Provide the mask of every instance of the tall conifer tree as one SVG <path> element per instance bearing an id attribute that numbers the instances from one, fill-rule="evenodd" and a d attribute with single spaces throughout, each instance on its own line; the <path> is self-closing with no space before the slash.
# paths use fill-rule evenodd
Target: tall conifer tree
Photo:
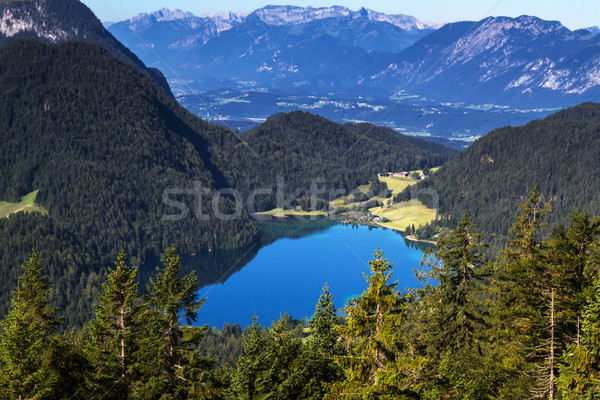
<path id="1" fill-rule="evenodd" d="M 554 326 L 551 320 L 554 315 L 550 308 L 554 306 L 553 297 L 556 288 L 555 271 L 549 261 L 548 244 L 542 240 L 542 229 L 547 226 L 545 219 L 550 209 L 550 204 L 542 202 L 541 194 L 534 188 L 529 198 L 523 203 L 519 205 L 520 213 L 515 216 L 515 222 L 509 231 L 512 235 L 509 245 L 503 252 L 497 267 L 496 279 L 493 286 L 495 290 L 492 311 L 496 319 L 495 331 L 500 335 L 498 349 L 503 359 L 502 363 L 506 379 L 502 387 L 514 397 L 546 395 L 549 390 L 547 360 L 553 347 L 549 344 Z"/>
<path id="2" fill-rule="evenodd" d="M 200 327 L 189 325 L 197 320 L 197 313 L 206 299 L 200 299 L 198 294 L 199 286 L 194 272 L 179 277 L 182 266 L 180 258 L 173 245 L 160 257 L 164 268 L 159 268 L 156 277 L 150 280 L 149 291 L 147 298 L 147 312 L 144 317 L 149 332 L 142 344 L 142 351 L 144 359 L 144 382 L 139 385 L 137 392 L 139 397 L 158 397 L 166 399 L 177 399 L 205 395 L 217 390 L 214 386 L 212 371 L 213 361 L 200 356 L 194 348 L 198 345 L 207 327 Z"/>
<path id="3" fill-rule="evenodd" d="M 139 350 L 139 341 L 144 329 L 141 319 L 141 302 L 138 295 L 137 268 L 128 265 L 125 253 L 121 252 L 116 260 L 114 269 L 109 272 L 108 279 L 102 286 L 98 301 L 95 307 L 96 315 L 90 326 L 91 337 L 90 352 L 94 367 L 95 381 L 98 386 L 96 390 L 105 392 L 107 398 L 127 398 L 131 393 L 131 387 L 138 374 L 139 362 L 136 354 Z"/>
<path id="4" fill-rule="evenodd" d="M 32 250 L 29 259 L 22 267 L 24 271 L 19 279 L 17 289 L 13 291 L 10 312 L 2 323 L 2 332 L 0 336 L 0 397 L 21 399 L 49 397 L 52 393 L 54 386 L 60 378 L 50 365 L 52 356 L 52 335 L 60 321 L 51 316 L 57 310 L 49 305 L 48 298 L 51 288 L 42 273 L 41 261 L 38 257 L 36 251 Z"/>
<path id="5" fill-rule="evenodd" d="M 254 316 L 252 324 L 245 329 L 243 345 L 244 349 L 244 355 L 238 359 L 236 366 L 231 378 L 231 384 L 226 393 L 226 398 L 233 400 L 251 400 L 259 397 L 262 393 L 262 374 L 267 369 L 268 361 L 266 354 L 266 349 L 268 341 L 263 332 L 256 316 Z"/>
<path id="6" fill-rule="evenodd" d="M 404 346 L 401 328 L 405 321 L 405 306 L 396 288 L 397 282 L 390 282 L 393 265 L 387 261 L 381 251 L 377 248 L 373 260 L 369 261 L 371 275 L 365 275 L 369 286 L 360 297 L 350 300 L 344 310 L 347 324 L 343 326 L 338 326 L 338 333 L 346 342 L 348 355 L 336 357 L 336 360 L 345 372 L 345 381 L 331 384 L 330 391 L 325 398 L 330 399 L 368 399 L 372 398 L 391 399 L 403 398 L 406 394 L 402 384 L 402 366 L 398 364 L 397 356 Z"/>
<path id="7" fill-rule="evenodd" d="M 304 368 L 305 382 L 302 397 L 306 399 L 321 399 L 326 391 L 325 386 L 343 378 L 343 370 L 334 361 L 336 357 L 344 355 L 345 350 L 342 342 L 338 340 L 339 336 L 336 331 L 337 315 L 332 296 L 326 284 L 321 294 L 313 316 L 308 323 L 311 334 L 304 347 L 301 359 L 301 364 Z"/>
<path id="8" fill-rule="evenodd" d="M 417 355 L 424 357 L 425 362 L 422 367 L 420 388 L 425 398 L 480 398 L 489 388 L 489 377 L 485 370 L 485 363 L 482 356 L 486 330 L 488 326 L 488 317 L 484 302 L 484 282 L 488 275 L 479 250 L 484 246 L 480 242 L 482 235 L 473 231 L 475 227 L 470 221 L 467 213 L 456 228 L 439 238 L 436 251 L 431 249 L 425 254 L 422 264 L 423 270 L 416 273 L 417 277 L 425 284 L 423 288 L 414 291 L 417 300 L 413 306 L 414 326 L 411 330 Z"/>

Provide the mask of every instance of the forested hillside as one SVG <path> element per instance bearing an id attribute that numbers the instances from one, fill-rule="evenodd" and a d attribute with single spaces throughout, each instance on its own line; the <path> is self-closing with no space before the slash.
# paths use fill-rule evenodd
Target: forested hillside
<path id="1" fill-rule="evenodd" d="M 31 40 L 22 40 L 0 50 L 0 84 L 4 88 L 0 100 L 3 172 L 0 181 L 0 197 L 11 201 L 35 189 L 39 189 L 37 202 L 47 208 L 50 215 L 82 237 L 88 248 L 105 248 L 110 253 L 119 248 L 124 248 L 136 258 L 144 258 L 144 250 L 156 250 L 157 255 L 165 243 L 174 242 L 190 253 L 212 248 L 234 248 L 252 243 L 257 230 L 243 215 L 235 224 L 225 221 L 208 222 L 186 217 L 180 221 L 161 221 L 162 217 L 174 212 L 162 202 L 162 193 L 168 188 L 190 188 L 195 181 L 208 190 L 228 186 L 220 169 L 214 165 L 209 147 L 222 136 L 234 136 L 226 130 L 204 123 L 183 110 L 146 76 L 130 66 L 120 62 L 100 47 L 83 43 L 71 42 L 58 46 L 45 45 Z"/>
<path id="2" fill-rule="evenodd" d="M 82 41 L 97 44 L 103 47 L 117 58 L 130 64 L 145 72 L 151 77 L 167 92 L 171 93 L 168 83 L 162 73 L 154 68 L 147 68 L 141 60 L 104 28 L 100 21 L 89 8 L 78 0 L 38 0 L 36 1 L 6 1 L 0 2 L 0 16 L 4 22 L 0 28 L 0 46 L 4 46 L 17 38 L 31 38 L 48 43 L 56 44 L 68 41 Z"/>
<path id="3" fill-rule="evenodd" d="M 309 194 L 312 184 L 316 182 L 322 198 L 326 200 L 337 190 L 342 194 L 346 194 L 360 185 L 375 181 L 378 173 L 393 171 L 397 172 L 439 166 L 457 154 L 456 150 L 420 139 L 399 134 L 390 129 L 367 124 L 338 124 L 317 115 L 299 111 L 274 116 L 261 125 L 244 134 L 245 147 L 238 146 L 237 152 L 240 162 L 237 170 L 230 168 L 232 181 L 237 188 L 246 191 L 259 188 L 267 188 L 276 191 L 278 177 L 283 178 L 287 196 L 297 190 L 296 198 Z M 259 208 L 266 209 L 275 207 L 275 195 L 257 197 Z"/>
<path id="4" fill-rule="evenodd" d="M 0 219 L 0 313 L 5 316 L 10 305 L 11 292 L 21 272 L 17 265 L 27 258 L 27 254 L 35 248 L 39 256 L 43 258 L 44 270 L 49 276 L 55 288 L 52 292 L 50 298 L 51 303 L 60 309 L 64 316 L 64 326 L 81 326 L 93 316 L 91 303 L 95 300 L 101 284 L 106 278 L 106 271 L 102 262 L 102 257 L 84 247 L 82 240 L 55 220 L 39 213 L 18 213 L 9 217 Z"/>
<path id="5" fill-rule="evenodd" d="M 175 243 L 188 254 L 218 248 L 234 248 L 255 243 L 259 230 L 243 211 L 236 221 L 215 220 L 205 221 L 191 215 L 178 221 L 162 221 L 164 215 L 178 214 L 178 210 L 163 204 L 162 196 L 166 189 L 193 188 L 195 182 L 208 190 L 229 186 L 220 169 L 214 165 L 211 145 L 228 147 L 228 141 L 238 142 L 230 131 L 203 122 L 185 111 L 146 75 L 137 69 L 116 59 L 100 46 L 77 42 L 68 42 L 58 46 L 44 44 L 28 39 L 21 39 L 0 50 L 0 139 L 2 146 L 0 157 L 0 200 L 13 201 L 38 188 L 36 203 L 46 208 L 58 231 L 49 229 L 32 241 L 39 218 L 32 215 L 10 218 L 9 225 L 27 226 L 32 230 L 3 243 L 2 274 L 12 279 L 2 281 L 2 311 L 6 311 L 9 288 L 15 284 L 14 262 L 21 263 L 33 246 L 39 247 L 41 257 L 56 260 L 53 282 L 57 285 L 90 285 L 87 295 L 98 289 L 98 281 L 91 282 L 80 273 L 69 267 L 72 263 L 66 254 L 55 257 L 57 249 L 46 243 L 63 241 L 65 236 L 73 238 L 79 250 L 70 253 L 83 257 L 77 268 L 90 269 L 101 275 L 101 267 L 122 248 L 138 261 L 154 258 L 168 243 Z M 58 291 L 61 306 L 82 300 L 75 292 Z M 222 199 L 222 212 L 233 209 L 229 200 Z M 193 196 L 186 196 L 190 208 L 194 203 Z M 91 310 L 87 304 L 87 312 L 83 319 L 91 317 Z"/>
<path id="6" fill-rule="evenodd" d="M 474 142 L 470 147 L 432 176 L 430 180 L 420 183 L 420 187 L 433 186 L 439 196 L 440 214 L 450 216 L 456 221 L 467 211 L 482 230 L 500 234 L 506 233 L 513 217 L 518 211 L 516 204 L 524 198 L 536 186 L 542 197 L 550 203 L 551 209 L 548 218 L 549 223 L 565 222 L 568 214 L 574 207 L 588 210 L 593 214 L 600 214 L 600 165 L 597 160 L 600 149 L 600 103 L 585 103 L 519 127 L 507 127 L 495 130 Z"/>

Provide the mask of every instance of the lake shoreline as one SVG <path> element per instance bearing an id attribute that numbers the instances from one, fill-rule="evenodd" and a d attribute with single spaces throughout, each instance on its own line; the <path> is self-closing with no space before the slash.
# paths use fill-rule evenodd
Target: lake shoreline
<path id="1" fill-rule="evenodd" d="M 363 225 L 377 227 L 387 229 L 402 233 L 402 235 L 405 239 L 413 242 L 430 244 L 432 245 L 436 245 L 437 241 L 428 240 L 422 239 L 418 239 L 411 235 L 405 235 L 405 230 L 382 224 L 382 223 L 372 221 L 362 222 L 348 222 L 340 221 L 344 224 L 348 224 L 355 223 Z"/>
<path id="2" fill-rule="evenodd" d="M 362 293 L 366 286 L 364 275 L 370 273 L 368 262 L 377 248 L 381 249 L 390 262 L 394 263 L 394 276 L 402 287 L 415 288 L 420 285 L 413 272 L 418 266 L 428 245 L 405 240 L 403 235 L 397 231 L 364 224 L 343 224 L 336 221 L 323 220 L 321 221 L 266 222 L 261 228 L 272 240 L 272 244 L 259 248 L 255 247 L 248 251 L 215 251 L 209 254 L 202 254 L 184 259 L 186 271 L 194 270 L 204 285 L 198 292 L 198 297 L 208 298 L 199 312 L 198 320 L 212 327 L 220 327 L 227 322 L 246 326 L 252 323 L 252 316 L 257 315 L 261 324 L 268 326 L 286 312 L 296 318 L 309 318 L 313 314 L 324 284 L 328 284 L 336 307 L 343 307 L 348 297 Z"/>
<path id="3" fill-rule="evenodd" d="M 415 242 L 424 243 L 435 245 L 436 245 L 437 241 L 428 240 L 422 239 L 418 239 L 411 235 L 404 235 L 405 230 L 404 230 L 386 225 L 377 222 L 373 222 L 374 225 L 388 229 L 394 230 L 403 233 L 403 237 L 408 240 Z"/>
<path id="4" fill-rule="evenodd" d="M 436 245 L 437 241 L 422 239 L 418 239 L 411 235 L 405 235 L 405 230 L 373 221 L 350 221 L 336 219 L 334 214 L 327 214 L 323 212 L 310 213 L 306 213 L 294 211 L 286 211 L 288 212 L 268 213 L 269 212 L 261 213 L 254 213 L 253 215 L 258 215 L 264 217 L 269 217 L 273 218 L 273 222 L 283 222 L 295 220 L 300 221 L 313 221 L 327 219 L 343 224 L 357 224 L 388 229 L 402 233 L 403 237 L 407 240 L 420 243 L 424 243 L 432 245 Z M 263 219 L 264 223 L 269 221 Z"/>

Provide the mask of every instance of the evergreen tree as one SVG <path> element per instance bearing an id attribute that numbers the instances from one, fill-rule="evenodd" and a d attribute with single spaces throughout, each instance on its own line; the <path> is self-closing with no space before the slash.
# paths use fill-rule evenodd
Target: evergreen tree
<path id="1" fill-rule="evenodd" d="M 160 258 L 165 268 L 159 269 L 155 278 L 151 279 L 147 301 L 148 310 L 145 317 L 148 330 L 147 336 L 142 343 L 142 351 L 145 365 L 143 378 L 136 390 L 136 397 L 159 397 L 165 399 L 177 399 L 211 393 L 218 390 L 214 385 L 214 377 L 211 371 L 213 361 L 200 356 L 194 349 L 199 343 L 206 328 L 188 325 L 196 321 L 198 310 L 206 300 L 197 298 L 199 287 L 194 271 L 180 278 L 181 259 L 172 245 Z M 183 325 L 182 320 L 188 323 Z"/>
<path id="2" fill-rule="evenodd" d="M 290 317 L 285 313 L 265 334 L 262 330 L 254 317 L 252 325 L 246 329 L 244 344 L 244 355 L 239 359 L 231 379 L 231 384 L 226 397 L 232 399 L 302 399 L 307 398 L 302 394 L 307 380 L 301 355 L 302 349 L 302 344 L 301 340 L 290 327 Z"/>
<path id="3" fill-rule="evenodd" d="M 404 346 L 401 328 L 405 321 L 405 307 L 396 288 L 397 282 L 390 283 L 392 264 L 383 258 L 383 254 L 378 248 L 374 254 L 374 260 L 369 261 L 372 275 L 365 275 L 369 286 L 359 298 L 351 299 L 344 310 L 347 325 L 337 327 L 338 333 L 346 342 L 348 355 L 335 358 L 345 373 L 345 381 L 331 384 L 330 391 L 324 398 L 331 399 L 395 399 L 402 398 L 409 394 L 402 386 L 403 380 L 403 366 L 398 361 L 397 356 Z"/>
<path id="4" fill-rule="evenodd" d="M 2 323 L 3 331 L 0 338 L 0 392 L 3 398 L 23 399 L 36 398 L 40 399 L 49 396 L 52 392 L 53 382 L 55 378 L 49 369 L 43 356 L 47 343 L 46 332 L 40 321 L 36 319 L 32 310 L 27 308 L 19 297 L 19 290 L 17 290 L 16 297 L 12 302 L 10 311 L 6 319 Z"/>
<path id="5" fill-rule="evenodd" d="M 92 364 L 85 349 L 87 337 L 86 329 L 82 330 L 74 330 L 53 336 L 50 345 L 49 366 L 57 377 L 53 386 L 50 398 L 55 399 L 77 399 L 86 400 L 91 398 L 98 397 L 98 393 L 97 388 L 94 383 L 94 369 Z M 105 399 L 110 398 L 107 392 Z"/>
<path id="6" fill-rule="evenodd" d="M 421 390 L 426 398 L 480 398 L 489 392 L 489 378 L 483 357 L 483 345 L 486 341 L 485 332 L 488 326 L 488 317 L 484 302 L 484 281 L 487 275 L 479 250 L 483 247 L 479 242 L 483 235 L 473 232 L 475 226 L 470 223 L 469 217 L 467 213 L 455 229 L 440 237 L 437 243 L 437 250 L 429 250 L 424 257 L 423 270 L 417 273 L 417 277 L 425 284 L 423 288 L 414 291 L 416 295 L 412 313 L 415 325 L 412 329 L 415 352 L 426 359 L 421 371 Z"/>
<path id="7" fill-rule="evenodd" d="M 579 342 L 582 311 L 585 307 L 586 301 L 590 297 L 593 286 L 592 278 L 597 271 L 599 260 L 600 218 L 591 218 L 587 212 L 583 213 L 576 209 L 569 215 L 570 226 L 566 229 L 562 224 L 552 231 L 549 243 L 549 261 L 555 273 L 557 296 L 560 301 L 560 306 L 557 310 L 559 316 L 558 323 L 559 335 L 563 342 L 572 341 Z"/>
<path id="8" fill-rule="evenodd" d="M 300 363 L 304 367 L 305 381 L 302 398 L 307 399 L 321 399 L 325 393 L 325 385 L 341 380 L 344 376 L 343 371 L 334 361 L 336 357 L 343 356 L 345 352 L 342 342 L 338 341 L 339 334 L 335 330 L 337 315 L 331 294 L 326 284 L 316 306 L 315 312 L 308 324 L 311 334 L 303 350 Z"/>
<path id="9" fill-rule="evenodd" d="M 136 355 L 139 345 L 140 336 L 143 335 L 144 327 L 141 320 L 140 301 L 138 294 L 137 268 L 128 265 L 125 254 L 121 251 L 115 263 L 115 268 L 109 272 L 108 279 L 102 286 L 102 290 L 95 308 L 96 314 L 90 328 L 91 338 L 89 353 L 92 359 L 95 373 L 96 390 L 106 393 L 105 398 L 126 398 L 130 395 L 131 387 L 139 368 L 139 361 Z"/>
<path id="10" fill-rule="evenodd" d="M 57 308 L 50 306 L 48 300 L 52 288 L 43 274 L 43 270 L 41 262 L 35 249 L 33 249 L 30 254 L 29 258 L 22 267 L 23 272 L 19 279 L 20 289 L 20 299 L 25 307 L 31 311 L 34 319 L 38 320 L 42 328 L 49 333 L 57 328 L 62 319 L 55 319 L 52 315 L 56 312 Z"/>
<path id="11" fill-rule="evenodd" d="M 284 315 L 277 321 L 269 331 L 269 339 L 265 355 L 267 362 L 267 367 L 259 381 L 261 390 L 266 398 L 283 399 L 302 399 L 301 393 L 305 383 L 299 358 L 301 351 L 302 342 L 294 333 L 290 328 L 290 316 Z"/>
<path id="12" fill-rule="evenodd" d="M 268 341 L 261 329 L 256 316 L 254 316 L 252 324 L 244 331 L 244 340 L 243 344 L 244 350 L 244 355 L 239 358 L 231 378 L 231 384 L 226 394 L 226 399 L 237 400 L 251 400 L 257 398 L 261 393 L 261 378 L 263 371 L 267 369 L 268 360 L 265 352 Z"/>
<path id="13" fill-rule="evenodd" d="M 21 399 L 38 398 L 45 398 L 51 396 L 54 386 L 59 378 L 50 366 L 51 344 L 51 334 L 58 322 L 50 316 L 56 310 L 48 305 L 48 296 L 51 289 L 42 273 L 41 263 L 34 249 L 28 261 L 23 267 L 24 271 L 19 280 L 17 288 L 12 294 L 11 308 L 7 317 L 2 323 L 2 332 L 0 336 L 0 397 Z"/>
<path id="14" fill-rule="evenodd" d="M 494 293 L 493 313 L 496 318 L 494 330 L 499 337 L 497 349 L 503 361 L 505 378 L 503 388 L 507 397 L 522 398 L 527 395 L 544 396 L 549 394 L 553 386 L 547 383 L 554 365 L 548 365 L 547 361 L 553 348 L 550 342 L 554 327 L 552 309 L 555 304 L 552 297 L 556 289 L 556 274 L 548 259 L 548 245 L 540 239 L 542 228 L 546 226 L 545 218 L 550 208 L 548 204 L 543 204 L 539 193 L 535 187 L 529 199 L 519 206 L 520 210 L 510 231 L 513 235 L 497 266 L 496 280 L 493 285 Z"/>
<path id="15" fill-rule="evenodd" d="M 509 246 L 503 253 L 499 273 L 502 305 L 508 313 L 507 320 L 512 321 L 512 328 L 522 335 L 521 339 L 532 348 L 538 344 L 539 338 L 544 336 L 545 328 L 544 312 L 546 305 L 545 287 L 549 285 L 551 278 L 548 267 L 545 246 L 539 237 L 541 228 L 546 226 L 544 219 L 549 209 L 549 204 L 542 205 L 539 193 L 534 189 L 529 199 L 519 206 L 522 214 L 515 216 L 515 222 L 510 231 L 515 235 L 509 242 Z"/>
<path id="16" fill-rule="evenodd" d="M 587 400 L 600 398 L 600 277 L 596 274 L 593 284 L 593 290 L 588 300 L 588 304 L 583 312 L 581 341 L 570 347 L 563 357 L 563 361 L 559 367 L 560 375 L 557 381 L 557 385 L 559 392 L 565 400 Z"/>
<path id="17" fill-rule="evenodd" d="M 482 246 L 479 242 L 483 234 L 472 232 L 476 225 L 470 224 L 469 215 L 465 214 L 463 221 L 447 235 L 440 236 L 436 251 L 428 250 L 425 263 L 428 267 L 428 278 L 433 279 L 438 283 L 433 293 L 437 307 L 434 312 L 435 324 L 435 337 L 434 341 L 446 351 L 454 352 L 466 349 L 478 351 L 480 334 L 485 325 L 483 307 L 481 300 L 482 283 L 486 276 L 481 255 L 478 251 Z"/>

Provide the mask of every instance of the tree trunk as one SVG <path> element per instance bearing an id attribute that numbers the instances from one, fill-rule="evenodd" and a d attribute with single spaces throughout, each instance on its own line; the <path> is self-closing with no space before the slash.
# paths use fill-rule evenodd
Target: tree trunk
<path id="1" fill-rule="evenodd" d="M 126 372 L 125 357 L 126 353 L 125 330 L 125 320 L 124 322 L 125 311 L 123 305 L 120 308 L 120 324 L 121 334 L 120 347 L 121 352 L 120 356 L 121 368 L 121 377 L 125 377 Z"/>
<path id="2" fill-rule="evenodd" d="M 549 366 L 549 399 L 552 400 L 554 399 L 554 349 L 555 333 L 554 298 L 554 288 L 551 292 L 551 296 L 550 313 L 551 311 L 550 320 L 550 343 Z"/>

